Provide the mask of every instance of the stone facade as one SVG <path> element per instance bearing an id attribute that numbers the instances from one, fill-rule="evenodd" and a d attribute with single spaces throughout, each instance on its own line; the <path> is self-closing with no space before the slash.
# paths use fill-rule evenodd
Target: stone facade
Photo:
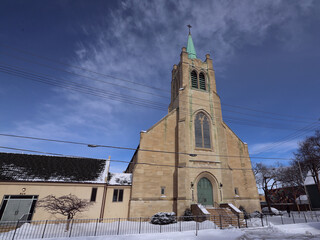
<path id="1" fill-rule="evenodd" d="M 212 188 L 211 192 L 213 199 L 212 205 L 217 206 L 222 203 L 231 203 L 238 207 L 242 206 L 249 212 L 260 210 L 259 196 L 248 152 L 248 148 L 224 122 L 222 116 L 220 98 L 216 90 L 216 83 L 212 60 L 208 53 L 204 62 L 196 58 L 189 58 L 187 48 L 182 48 L 179 65 L 173 65 L 171 88 L 171 102 L 168 109 L 168 114 L 146 132 L 141 132 L 139 150 L 134 155 L 126 171 L 132 174 L 132 187 L 129 211 L 129 217 L 149 217 L 159 211 L 174 212 L 179 216 L 194 203 L 198 203 L 198 184 L 201 178 L 205 178 L 210 181 Z M 196 147 L 195 132 L 195 118 L 201 111 L 209 120 L 209 136 L 210 147 Z M 192 87 L 191 71 L 196 72 L 199 82 L 199 76 L 202 72 L 205 80 L 205 90 Z M 143 150 L 157 150 L 158 152 Z"/>

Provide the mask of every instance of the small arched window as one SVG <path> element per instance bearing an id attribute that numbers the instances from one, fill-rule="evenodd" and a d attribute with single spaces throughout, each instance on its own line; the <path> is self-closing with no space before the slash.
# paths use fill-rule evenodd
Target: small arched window
<path id="1" fill-rule="evenodd" d="M 205 77 L 203 73 L 201 72 L 199 75 L 199 81 L 200 89 L 205 90 L 206 90 L 206 86 Z"/>
<path id="2" fill-rule="evenodd" d="M 210 122 L 208 117 L 202 112 L 198 112 L 200 113 L 196 114 L 195 121 L 195 144 L 196 148 L 211 148 L 210 129 Z"/>
<path id="3" fill-rule="evenodd" d="M 191 78 L 192 88 L 198 88 L 198 80 L 197 73 L 194 69 L 191 73 Z"/>

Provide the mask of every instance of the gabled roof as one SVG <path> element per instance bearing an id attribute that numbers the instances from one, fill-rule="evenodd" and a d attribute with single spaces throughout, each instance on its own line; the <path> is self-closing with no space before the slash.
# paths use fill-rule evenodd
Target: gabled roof
<path id="1" fill-rule="evenodd" d="M 107 172 L 107 165 L 110 162 L 103 159 L 82 158 L 70 157 L 64 157 L 41 155 L 20 154 L 12 153 L 0 153 L 0 181 L 35 181 L 66 182 L 99 183 L 104 183 Z"/>

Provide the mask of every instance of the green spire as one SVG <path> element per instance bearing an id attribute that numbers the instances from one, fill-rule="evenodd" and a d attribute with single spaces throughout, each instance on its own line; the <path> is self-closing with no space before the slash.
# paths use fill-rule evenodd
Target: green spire
<path id="1" fill-rule="evenodd" d="M 194 59 L 198 57 L 196 57 L 196 52 L 193 42 L 192 37 L 190 31 L 190 27 L 192 26 L 188 25 L 189 29 L 188 41 L 187 46 L 187 50 L 188 56 L 190 59 Z"/>

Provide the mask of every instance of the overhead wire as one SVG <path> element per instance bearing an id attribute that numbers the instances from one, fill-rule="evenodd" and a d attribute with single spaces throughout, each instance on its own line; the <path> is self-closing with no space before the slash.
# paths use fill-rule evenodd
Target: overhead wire
<path id="1" fill-rule="evenodd" d="M 136 162 L 119 160 L 107 159 L 96 159 L 98 160 L 102 160 L 106 161 L 122 163 L 126 163 L 130 165 L 145 165 L 163 167 L 183 168 L 200 169 L 212 169 L 233 170 L 252 171 L 252 168 L 241 168 L 221 167 L 210 167 L 206 166 L 206 167 L 186 166 L 180 166 L 164 164 L 160 164 L 141 162 Z M 37 153 L 41 154 L 52 155 L 62 157 L 77 158 L 81 158 L 91 160 L 95 160 L 92 158 L 85 157 L 73 155 L 67 155 L 56 153 L 45 152 L 33 150 L 17 148 L 2 146 L 0 146 L 0 148 L 19 151 Z"/>
<path id="2" fill-rule="evenodd" d="M 137 85 L 141 85 L 139 83 L 119 78 L 109 75 L 93 71 L 89 69 L 84 68 L 69 64 L 58 61 L 29 52 L 6 45 L 6 46 L 19 52 L 22 52 L 29 55 L 35 56 L 39 58 L 45 59 L 49 61 L 58 63 L 61 65 L 65 65 L 70 67 L 77 68 L 82 70 L 100 75 L 106 77 L 113 78 L 119 80 L 128 82 L 133 83 Z M 46 67 L 76 75 L 91 79 L 97 81 L 109 84 L 111 84 L 126 88 L 129 88 L 128 87 L 104 81 L 94 78 L 76 73 L 75 73 L 58 68 L 53 68 L 52 66 L 37 62 L 31 61 L 33 63 L 45 66 Z M 288 117 L 292 118 L 292 117 L 296 118 L 307 119 L 307 118 L 299 116 L 287 115 L 275 113 L 264 111 L 253 109 L 251 108 L 238 106 L 229 104 L 221 103 L 221 105 L 229 106 L 231 107 L 238 108 L 242 108 L 251 111 L 260 112 L 262 113 Z M 168 97 L 162 95 L 158 95 L 153 93 L 150 93 L 143 91 L 131 88 L 128 89 L 138 91 L 156 96 L 162 97 L 167 99 Z M 30 61 L 30 60 L 23 58 L 18 57 L 7 53 L 2 53 L 12 57 L 17 58 L 24 61 Z M 208 100 L 200 98 L 194 97 L 195 99 L 206 100 Z M 149 86 L 146 87 L 151 88 L 159 90 L 159 89 Z M 165 90 L 169 93 L 171 91 Z M 142 85 L 145 86 L 143 83 Z M 1 44 L 4 45 L 6 44 Z"/>
<path id="3" fill-rule="evenodd" d="M 74 86 L 74 82 L 69 82 L 71 86 L 65 83 L 58 83 L 49 81 L 46 79 L 41 78 L 41 76 L 36 75 L 23 72 L 18 72 L 14 70 L 10 69 L 4 68 L 0 65 L 0 72 L 2 72 L 29 79 L 30 80 L 40 82 L 54 86 L 59 87 L 73 91 L 79 92 L 106 99 L 109 99 L 122 102 L 144 107 L 147 107 L 152 109 L 164 111 L 166 112 L 168 110 L 166 108 L 159 105 L 154 105 L 152 101 L 144 101 L 144 99 L 137 98 L 131 99 L 125 96 L 120 95 L 116 95 L 112 92 L 105 91 L 98 89 L 98 92 L 94 91 L 97 89 L 84 85 L 78 86 Z M 226 115 L 223 119 L 232 123 L 250 126 L 261 127 L 266 128 L 278 129 L 280 128 L 270 125 L 270 123 L 258 122 L 251 121 L 250 119 L 238 118 L 233 118 Z M 287 129 L 291 129 L 296 130 L 296 128 L 291 128 L 286 126 L 279 129 L 283 129 L 281 130 Z M 221 118 L 213 116 L 215 118 L 219 119 Z M 180 112 L 184 112 L 181 109 Z M 244 122 L 238 122 L 241 121 L 246 121 Z M 236 120 L 236 122 L 233 121 Z"/>
<path id="4" fill-rule="evenodd" d="M 305 133 L 303 132 L 308 132 L 316 130 L 319 126 L 317 126 L 318 122 L 314 122 L 300 129 L 299 129 L 293 133 L 290 134 L 284 137 L 279 139 L 268 146 L 265 147 L 261 149 L 258 153 L 252 155 L 259 155 L 277 147 L 286 143 L 291 140 L 301 136 Z M 303 133 L 298 133 L 301 132 Z"/>
<path id="5" fill-rule="evenodd" d="M 269 112 L 261 111 L 249 108 L 237 106 L 232 105 L 228 104 L 224 104 L 220 103 L 223 105 L 227 105 L 232 107 L 236 107 L 246 109 L 251 111 L 262 112 L 268 114 L 274 114 L 284 116 L 283 114 L 278 114 Z M 224 110 L 224 111 L 228 111 L 246 115 L 254 116 L 255 115 L 243 113 L 235 111 L 228 110 Z M 157 106 L 157 108 L 153 108 L 159 110 L 167 111 L 167 109 L 165 108 L 158 108 L 161 106 Z M 248 121 L 248 119 L 232 119 L 237 121 L 239 120 Z M 150 107 L 150 105 L 146 105 L 144 104 L 140 106 L 146 107 Z M 76 89 L 71 89 L 65 86 L 64 85 L 65 89 L 74 90 Z M 92 93 L 94 92 L 88 93 L 87 91 L 87 94 L 90 94 L 95 96 L 97 96 Z M 284 119 L 275 119 L 274 117 L 274 120 L 286 120 Z M 305 131 L 311 131 L 311 129 L 305 129 Z M 235 122 L 238 124 L 244 124 L 244 123 Z M 111 100 L 115 100 L 119 101 L 119 99 L 113 99 Z M 117 86 L 123 87 L 125 87 L 121 85 L 119 85 Z M 226 117 L 227 121 L 229 120 L 231 120 Z M 83 75 L 78 74 L 79 76 L 83 76 Z M 51 83 L 51 85 L 58 86 L 56 85 L 55 85 Z M 135 83 L 136 85 L 136 82 L 132 82 L 130 83 Z M 222 108 L 216 108 L 220 110 Z M 104 76 L 111 77 L 107 75 L 106 75 Z M 44 65 L 48 67 L 50 66 L 46 65 Z M 99 73 L 94 72 L 94 73 L 99 74 Z M 137 90 L 135 89 L 130 89 L 133 90 Z M 152 87 L 148 86 L 151 88 L 154 88 Z M 141 100 L 145 100 L 147 99 L 143 99 Z M 291 116 L 289 117 L 293 117 L 295 116 Z M 250 124 L 245 124 L 247 125 L 249 125 Z M 86 76 L 84 76 L 84 77 L 88 77 Z M 61 70 L 60 68 L 59 71 Z M 100 74 L 103 75 L 105 74 Z M 86 86 L 89 87 L 91 86 Z M 298 130 L 301 131 L 303 130 Z M 89 69 L 88 71 L 90 71 Z M 61 87 L 60 85 L 59 87 Z M 75 87 L 77 87 L 76 85 Z M 99 97 L 101 97 L 100 95 Z M 164 97 L 163 95 L 162 97 Z M 139 104 L 141 104 L 140 102 Z M 289 116 L 288 114 L 287 116 Z M 271 119 L 273 119 L 272 117 Z M 252 126 L 251 124 L 250 126 Z M 313 127 L 315 127 L 314 125 Z M 91 90 L 92 92 L 92 89 Z"/>
<path id="6" fill-rule="evenodd" d="M 26 78 L 30 80 L 41 82 L 60 87 L 66 88 L 70 90 L 77 90 L 81 89 L 90 90 L 89 94 L 97 96 L 94 91 L 98 92 L 99 96 L 101 94 L 105 95 L 110 96 L 112 100 L 115 100 L 132 104 L 135 103 L 139 103 L 139 106 L 150 107 L 153 105 L 155 105 L 153 108 L 158 110 L 167 111 L 167 108 L 161 103 L 152 101 L 142 98 L 133 97 L 128 95 L 120 95 L 114 92 L 104 90 L 75 82 L 71 81 L 64 81 L 60 79 L 55 78 L 54 79 L 50 76 L 45 74 L 40 76 L 39 73 L 29 72 L 22 68 L 17 67 L 10 65 L 0 65 L 0 68 L 4 73 L 11 74 Z M 252 114 L 248 114 L 239 112 L 226 109 L 223 111 L 236 113 L 245 115 L 256 116 Z M 280 120 L 284 121 L 284 119 L 279 119 L 270 117 L 271 119 Z M 212 107 L 216 109 L 221 110 L 221 107 Z M 242 120 L 248 121 L 248 119 L 239 119 Z M 57 81 L 61 80 L 62 82 L 57 83 Z M 47 81 L 55 81 L 54 83 Z M 68 84 L 73 85 L 68 87 Z M 134 100 L 128 99 L 128 97 Z M 298 122 L 303 122 L 301 121 L 295 121 Z M 193 103 L 196 105 L 201 105 L 197 104 Z"/>
<path id="7" fill-rule="evenodd" d="M 161 110 L 167 111 L 165 108 L 159 105 L 155 102 L 144 99 L 141 99 L 136 97 L 132 97 L 120 95 L 110 91 L 107 91 L 95 88 L 85 85 L 79 85 L 71 81 L 65 82 L 57 82 L 54 80 L 38 75 L 32 73 L 26 72 L 12 68 L 5 67 L 0 65 L 0 70 L 1 72 L 21 77 L 26 78 L 30 80 L 40 82 L 54 86 L 63 88 L 84 93 L 91 94 L 89 95 L 104 97 L 109 96 L 113 100 L 115 100 L 132 104 L 136 103 L 140 106 L 144 106 Z"/>
<path id="8" fill-rule="evenodd" d="M 146 152 L 163 153 L 167 154 L 171 154 L 186 155 L 191 156 L 195 155 L 195 153 L 170 151 L 158 150 L 151 149 L 135 148 L 118 146 L 108 145 L 98 144 L 79 142 L 54 139 L 45 138 L 41 138 L 29 136 L 16 135 L 12 134 L 0 133 L 0 136 L 11 137 L 28 139 L 32 140 L 36 140 L 52 142 L 63 143 L 71 144 L 82 145 L 89 147 L 99 147 L 115 149 L 128 150 Z M 263 157 L 255 157 L 236 155 L 213 154 L 211 154 L 197 153 L 196 155 L 199 156 L 219 157 L 232 158 L 252 158 L 268 160 L 293 160 L 289 158 Z"/>
<path id="9" fill-rule="evenodd" d="M 22 52 L 25 54 L 31 55 L 39 58 L 44 59 L 51 62 L 57 63 L 61 65 L 70 67 L 85 71 L 99 75 L 105 77 L 114 79 L 141 86 L 148 88 L 171 93 L 170 92 L 169 90 L 155 87 L 133 81 L 128 81 L 130 80 L 125 79 L 110 75 L 111 74 L 105 74 L 90 70 L 90 69 L 85 68 L 74 65 L 67 63 L 65 63 L 46 57 L 31 53 L 31 52 L 15 48 L 11 47 L 8 45 L 5 46 L 12 49 L 14 49 L 17 51 Z M 0 45 L 4 45 L 6 44 L 0 43 Z M 43 65 L 48 67 L 50 67 L 47 65 Z"/>

